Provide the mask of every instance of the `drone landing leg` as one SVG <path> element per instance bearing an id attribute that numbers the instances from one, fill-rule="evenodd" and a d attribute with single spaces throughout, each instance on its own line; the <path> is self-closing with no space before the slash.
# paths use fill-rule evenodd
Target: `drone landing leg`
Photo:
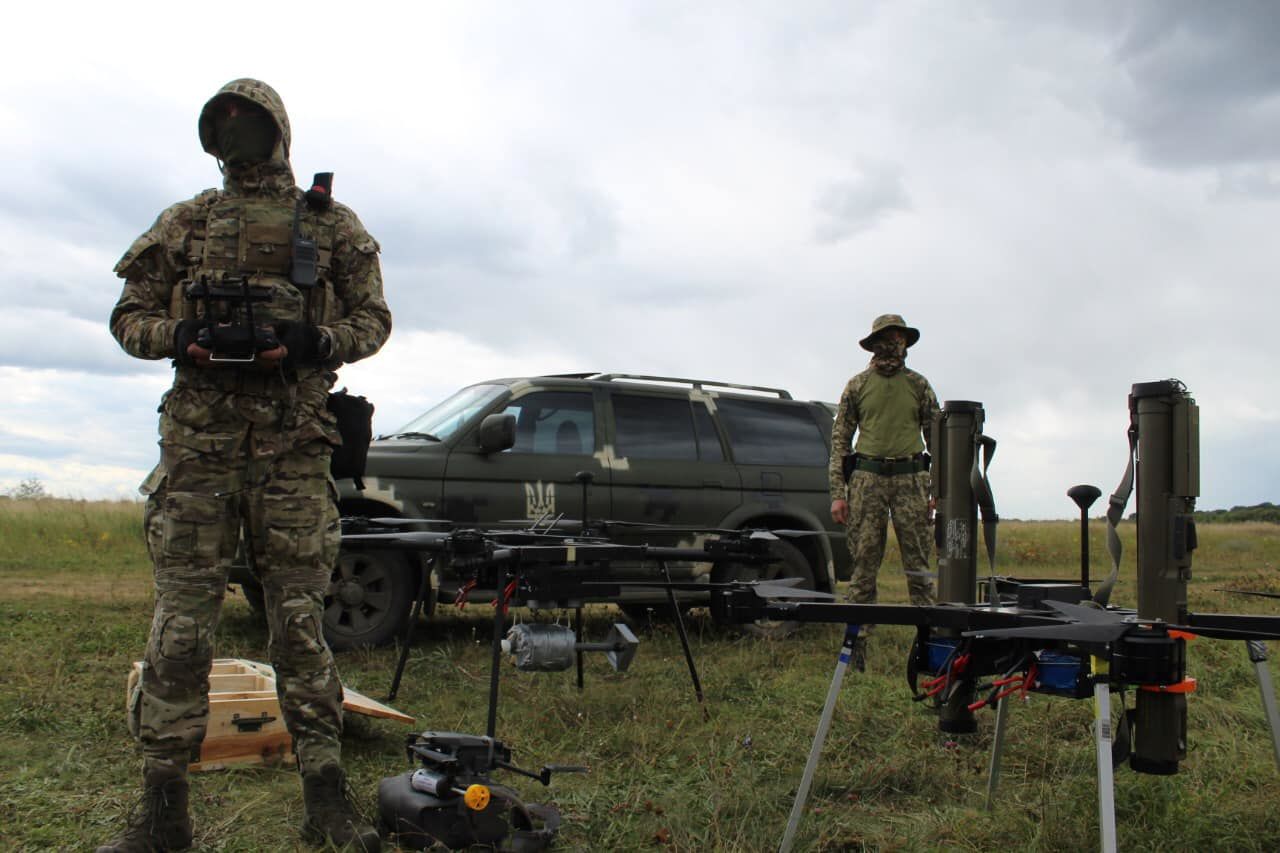
<path id="1" fill-rule="evenodd" d="M 497 592 L 497 598 L 494 603 L 494 613 L 493 636 L 491 650 L 491 661 L 489 702 L 486 733 L 489 738 L 494 738 L 496 733 L 496 720 L 499 686 L 499 677 L 501 658 L 501 642 L 503 637 L 505 625 L 505 602 L 502 585 Z"/>
<path id="2" fill-rule="evenodd" d="M 705 698 L 690 647 L 686 630 L 681 612 L 678 606 L 673 587 L 668 586 L 666 590 L 669 604 L 673 613 L 675 622 L 694 688 L 697 701 L 703 710 L 704 719 L 709 719 L 709 712 L 705 705 Z M 665 560 L 659 560 L 658 565 L 662 572 L 665 580 L 668 584 L 672 583 L 667 565 Z"/>
<path id="3" fill-rule="evenodd" d="M 995 725 L 987 791 L 986 807 L 989 812 L 994 806 L 994 800 L 999 781 L 1000 765 L 1002 755 L 1008 708 L 1010 701 L 1010 696 L 997 700 L 997 716 Z"/>
<path id="4" fill-rule="evenodd" d="M 584 654 L 582 648 L 583 639 L 582 616 L 583 607 L 580 604 L 575 610 L 574 631 L 575 629 L 576 661 L 577 687 L 581 692 L 584 688 L 584 668 L 583 664 Z"/>
<path id="5" fill-rule="evenodd" d="M 423 569 L 419 587 L 405 632 L 396 668 L 387 698 L 388 702 L 395 701 L 411 647 L 412 639 L 415 627 L 420 617 L 429 593 L 431 572 L 434 566 L 434 560 Z"/>
<path id="6" fill-rule="evenodd" d="M 1101 841 L 1101 850 L 1105 853 L 1115 853 L 1117 846 L 1116 836 L 1110 700 L 1110 686 L 1105 676 L 1108 671 L 1108 662 L 1093 656 L 1092 669 L 1095 678 L 1094 689 L 1095 729 L 1099 802 L 1099 818 Z"/>
<path id="7" fill-rule="evenodd" d="M 790 853 L 797 829 L 831 722 L 842 683 L 853 653 L 854 646 L 860 630 L 859 625 L 847 625 L 843 643 L 824 707 L 783 838 L 778 853 Z"/>
<path id="8" fill-rule="evenodd" d="M 1246 642 L 1249 658 L 1254 665 L 1260 689 L 1264 711 L 1267 717 L 1272 738 L 1272 744 L 1278 768 L 1280 768 L 1280 716 L 1267 663 L 1268 654 L 1265 642 L 1261 640 L 1251 640 Z"/>

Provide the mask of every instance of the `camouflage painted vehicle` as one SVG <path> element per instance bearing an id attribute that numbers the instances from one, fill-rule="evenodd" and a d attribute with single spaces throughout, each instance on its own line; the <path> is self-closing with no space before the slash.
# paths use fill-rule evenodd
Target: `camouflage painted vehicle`
<path id="1" fill-rule="evenodd" d="M 363 492 L 348 480 L 340 482 L 342 514 L 445 519 L 460 525 L 484 525 L 502 521 L 583 517 L 581 471 L 592 472 L 587 508 L 590 518 L 718 528 L 785 528 L 816 533 L 777 541 L 770 575 L 802 577 L 804 584 L 828 591 L 851 570 L 842 530 L 830 521 L 826 470 L 832 421 L 831 404 L 795 400 L 781 389 L 662 377 L 586 373 L 491 380 L 464 388 L 402 428 L 371 443 Z M 411 553 L 362 551 L 341 554 L 325 616 L 326 638 L 337 649 L 386 643 L 403 631 L 426 565 Z M 447 566 L 431 572 L 430 603 L 453 600 L 461 581 Z M 666 602 L 638 590 L 617 603 L 634 618 Z M 690 544 L 690 534 L 643 533 L 630 540 L 656 544 Z M 711 576 L 709 564 L 671 565 L 677 580 Z M 470 594 L 476 601 L 490 601 L 493 591 L 475 590 Z M 653 578 L 652 567 L 634 566 L 637 577 Z M 712 578 L 731 572 L 761 571 L 727 566 Z M 681 605 L 697 606 L 697 598 L 686 598 Z M 760 632 L 787 630 L 775 625 Z"/>

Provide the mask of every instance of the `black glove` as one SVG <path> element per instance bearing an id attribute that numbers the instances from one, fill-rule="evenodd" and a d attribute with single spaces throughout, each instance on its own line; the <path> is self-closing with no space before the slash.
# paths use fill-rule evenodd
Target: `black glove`
<path id="1" fill-rule="evenodd" d="M 280 344 L 284 345 L 288 351 L 286 363 L 297 366 L 315 364 L 321 361 L 320 345 L 321 333 L 318 327 L 306 323 L 285 321 L 275 325 L 276 336 Z"/>
<path id="2" fill-rule="evenodd" d="M 174 336 L 174 360 L 181 365 L 191 366 L 195 364 L 195 360 L 188 354 L 187 349 L 190 344 L 196 343 L 199 332 L 206 325 L 202 322 L 197 320 L 179 320 Z"/>

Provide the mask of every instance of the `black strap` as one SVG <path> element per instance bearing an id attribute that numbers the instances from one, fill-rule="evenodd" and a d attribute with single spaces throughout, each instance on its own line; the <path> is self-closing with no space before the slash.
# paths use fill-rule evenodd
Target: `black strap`
<path id="1" fill-rule="evenodd" d="M 973 462 L 970 473 L 970 486 L 981 515 L 984 541 L 988 557 L 990 576 L 995 576 L 995 558 L 998 518 L 988 476 L 988 469 L 996 448 L 996 439 L 977 433 L 975 437 Z"/>

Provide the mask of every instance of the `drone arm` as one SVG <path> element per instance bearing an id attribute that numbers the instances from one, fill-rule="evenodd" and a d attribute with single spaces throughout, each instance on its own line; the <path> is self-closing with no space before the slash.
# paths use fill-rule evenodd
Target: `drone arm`
<path id="1" fill-rule="evenodd" d="M 1280 617 L 1272 616 L 1202 613 L 1188 613 L 1185 625 L 1180 627 L 1202 636 L 1220 639 L 1280 639 Z"/>

